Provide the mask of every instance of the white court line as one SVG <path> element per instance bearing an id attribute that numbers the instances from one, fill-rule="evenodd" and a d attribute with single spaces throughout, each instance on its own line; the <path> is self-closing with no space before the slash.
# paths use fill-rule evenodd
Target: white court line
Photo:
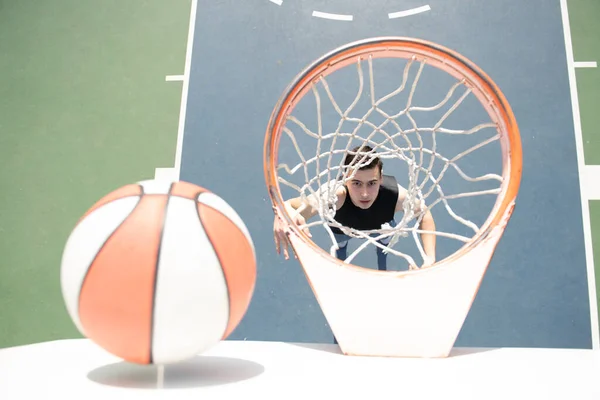
<path id="1" fill-rule="evenodd" d="M 165 81 L 183 81 L 184 79 L 184 75 L 168 75 L 165 77 Z"/>
<path id="2" fill-rule="evenodd" d="M 277 5 L 281 6 L 283 1 L 281 0 L 269 0 L 273 3 Z"/>
<path id="3" fill-rule="evenodd" d="M 191 5 L 190 17 L 186 53 L 183 86 L 181 99 L 179 120 L 176 151 L 174 167 L 175 171 L 174 175 L 174 179 L 178 180 L 180 179 L 182 156 L 182 152 L 187 105 L 187 100 L 189 88 L 189 81 L 192 55 L 196 18 L 197 0 L 192 0 Z"/>
<path id="4" fill-rule="evenodd" d="M 597 68 L 597 64 L 594 60 L 594 62 L 574 62 L 574 67 L 577 68 Z"/>
<path id="5" fill-rule="evenodd" d="M 431 9 L 429 5 L 426 5 L 418 7 L 407 10 L 390 13 L 388 15 L 389 19 L 399 18 L 417 14 L 428 11 L 432 10 Z"/>
<path id="6" fill-rule="evenodd" d="M 317 11 L 313 11 L 312 16 L 327 19 L 345 21 L 352 21 L 354 16 L 350 15 L 334 14 Z"/>
<path id="7" fill-rule="evenodd" d="M 586 193 L 586 197 L 590 200 L 600 200 L 600 165 L 586 165 L 582 177 Z"/>
<path id="8" fill-rule="evenodd" d="M 584 174 L 585 168 L 582 130 L 581 125 L 575 68 L 569 17 L 567 4 L 567 0 L 560 0 L 565 43 L 570 87 L 577 156 L 580 179 L 580 187 L 584 237 L 586 260 L 588 279 L 588 289 L 589 293 L 592 341 L 592 347 L 597 350 L 600 346 L 599 321 L 596 294 L 595 276 L 591 229 L 591 225 L 588 199 L 586 195 Z"/>
<path id="9" fill-rule="evenodd" d="M 178 179 L 174 176 L 175 172 L 175 168 L 155 168 L 155 171 L 154 180 L 164 180 L 173 181 Z"/>

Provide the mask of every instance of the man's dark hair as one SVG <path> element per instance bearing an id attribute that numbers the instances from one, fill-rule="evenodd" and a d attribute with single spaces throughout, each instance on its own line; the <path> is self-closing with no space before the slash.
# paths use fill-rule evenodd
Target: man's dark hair
<path id="1" fill-rule="evenodd" d="M 359 168 L 359 170 L 368 170 L 373 168 L 378 167 L 381 176 L 383 163 L 379 157 L 373 155 L 373 148 L 367 145 L 361 146 L 356 146 L 346 154 L 344 161 L 344 166 L 347 170 L 356 157 L 356 162 L 351 165 L 361 164 L 366 161 L 370 161 L 367 164 Z M 372 153 L 368 156 L 367 153 Z"/>

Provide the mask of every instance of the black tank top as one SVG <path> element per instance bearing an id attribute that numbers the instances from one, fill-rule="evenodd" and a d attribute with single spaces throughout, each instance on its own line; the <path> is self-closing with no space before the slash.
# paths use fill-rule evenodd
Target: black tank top
<path id="1" fill-rule="evenodd" d="M 395 210 L 398 198 L 398 187 L 396 179 L 392 176 L 384 175 L 377 197 L 369 209 L 362 209 L 353 204 L 348 193 L 348 189 L 346 187 L 346 197 L 344 203 L 336 212 L 334 219 L 342 225 L 358 230 L 369 230 L 380 229 L 382 224 L 389 222 L 394 218 Z M 330 227 L 334 233 L 343 233 L 341 230 L 335 227 Z"/>

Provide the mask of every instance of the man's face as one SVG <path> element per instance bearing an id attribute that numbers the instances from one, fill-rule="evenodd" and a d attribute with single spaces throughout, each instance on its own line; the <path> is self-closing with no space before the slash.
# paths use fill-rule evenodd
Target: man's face
<path id="1" fill-rule="evenodd" d="M 347 185 L 348 189 L 348 193 L 354 205 L 363 209 L 368 209 L 374 202 L 378 194 L 381 183 L 381 176 L 379 168 L 375 167 L 370 169 L 357 171 L 352 179 L 348 181 Z"/>

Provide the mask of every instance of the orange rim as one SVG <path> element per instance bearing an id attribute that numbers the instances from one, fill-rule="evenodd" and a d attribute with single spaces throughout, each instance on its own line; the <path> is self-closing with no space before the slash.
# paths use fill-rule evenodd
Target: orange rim
<path id="1" fill-rule="evenodd" d="M 437 44 L 423 40 L 403 37 L 379 37 L 349 43 L 323 56 L 304 69 L 288 86 L 280 98 L 271 115 L 266 133 L 264 145 L 264 171 L 267 187 L 274 211 L 287 225 L 288 233 L 297 235 L 313 249 L 339 264 L 343 263 L 315 244 L 297 227 L 285 210 L 277 176 L 277 162 L 280 137 L 287 118 L 304 95 L 317 80 L 359 60 L 367 58 L 398 58 L 424 60 L 429 64 L 448 73 L 459 80 L 464 80 L 498 127 L 502 152 L 503 168 L 503 183 L 494 207 L 486 221 L 472 239 L 453 254 L 437 262 L 429 269 L 440 266 L 462 256 L 488 236 L 490 232 L 502 222 L 510 209 L 517 196 L 522 174 L 522 150 L 519 129 L 510 105 L 501 91 L 488 75 L 471 61 L 454 51 Z"/>

